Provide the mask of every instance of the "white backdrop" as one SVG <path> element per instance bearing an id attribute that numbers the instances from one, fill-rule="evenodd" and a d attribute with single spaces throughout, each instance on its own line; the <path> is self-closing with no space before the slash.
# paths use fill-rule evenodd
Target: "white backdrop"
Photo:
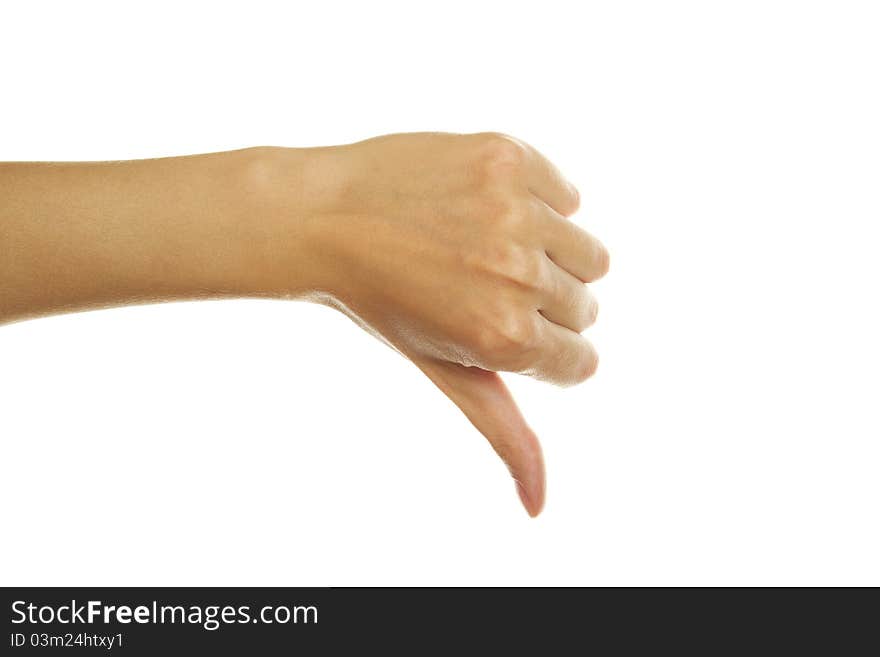
<path id="1" fill-rule="evenodd" d="M 0 7 L 0 160 L 135 158 L 211 151 L 263 144 L 301 146 L 346 142 L 393 131 L 505 131 L 538 146 L 580 187 L 584 204 L 577 218 L 612 250 L 612 272 L 594 287 L 603 309 L 590 335 L 601 354 L 600 372 L 583 386 L 565 391 L 509 376 L 526 415 L 543 440 L 549 470 L 545 514 L 533 521 L 524 514 L 504 467 L 469 423 L 415 368 L 330 310 L 304 304 L 247 300 L 126 308 L 0 326 L 0 583 L 7 585 L 720 584 L 880 584 L 880 459 L 877 226 L 880 219 L 880 22 L 873 2 L 446 2 L 438 3 L 221 3 L 9 2 Z"/>

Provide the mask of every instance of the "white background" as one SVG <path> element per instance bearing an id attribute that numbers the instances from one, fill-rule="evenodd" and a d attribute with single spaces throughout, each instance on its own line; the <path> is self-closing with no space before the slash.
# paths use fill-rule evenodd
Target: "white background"
<path id="1" fill-rule="evenodd" d="M 607 585 L 880 584 L 880 421 L 878 417 L 878 221 L 880 217 L 880 22 L 873 2 L 447 2 L 174 3 L 8 2 L 0 10 L 0 159 L 123 159 L 210 151 L 264 144 L 300 146 L 346 142 L 392 131 L 505 131 L 538 146 L 580 187 L 584 201 L 577 220 L 605 241 L 612 253 L 612 273 L 594 288 L 603 308 L 591 335 L 603 359 L 597 376 L 582 386 L 564 391 L 510 376 L 525 414 L 544 441 L 549 479 L 547 510 L 535 521 L 524 514 L 502 463 L 464 418 L 414 367 L 328 309 L 298 303 L 238 301 L 128 308 L 24 322 L 0 328 L 0 583 L 5 584 L 177 585 L 550 584 Z"/>

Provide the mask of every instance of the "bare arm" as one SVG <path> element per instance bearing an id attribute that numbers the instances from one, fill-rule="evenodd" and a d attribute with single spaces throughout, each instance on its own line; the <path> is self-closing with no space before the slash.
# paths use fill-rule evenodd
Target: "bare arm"
<path id="1" fill-rule="evenodd" d="M 597 307 L 585 284 L 605 274 L 609 257 L 601 244 L 566 218 L 578 208 L 577 193 L 549 162 L 528 145 L 498 134 L 455 135 L 429 133 L 383 137 L 345 146 L 314 149 L 258 148 L 199 156 L 107 163 L 0 163 L 0 323 L 61 312 L 139 302 L 246 296 L 311 299 L 335 307 L 413 361 L 459 407 L 492 444 L 511 470 L 526 509 L 535 516 L 544 504 L 544 472 L 539 443 L 523 419 L 497 371 L 516 371 L 558 384 L 573 384 L 586 378 L 596 369 L 596 352 L 579 333 L 594 321 Z"/>
<path id="2" fill-rule="evenodd" d="M 287 235 L 280 235 L 280 226 L 272 226 L 264 190 L 271 153 L 264 149 L 246 150 L 186 157 L 117 162 L 81 163 L 0 163 L 0 323 L 59 312 L 138 302 L 272 293 L 266 279 L 267 251 L 279 249 L 276 240 L 285 239 L 286 257 L 292 265 L 285 274 L 289 289 L 305 292 L 310 261 L 299 236 L 297 187 L 303 180 L 294 170 L 303 157 L 291 151 Z"/>

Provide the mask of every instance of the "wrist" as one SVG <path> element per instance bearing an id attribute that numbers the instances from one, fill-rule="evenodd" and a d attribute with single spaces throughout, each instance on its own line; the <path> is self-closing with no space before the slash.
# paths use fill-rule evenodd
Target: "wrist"
<path id="1" fill-rule="evenodd" d="M 336 210 L 343 185 L 344 177 L 338 150 L 334 148 L 302 148 L 257 147 L 234 152 L 238 157 L 237 166 L 245 225 L 241 229 L 245 236 L 230 237 L 243 245 L 236 277 L 240 293 L 246 296 L 266 296 L 288 298 L 305 298 L 313 295 L 332 294 L 335 287 L 331 245 L 336 223 Z"/>

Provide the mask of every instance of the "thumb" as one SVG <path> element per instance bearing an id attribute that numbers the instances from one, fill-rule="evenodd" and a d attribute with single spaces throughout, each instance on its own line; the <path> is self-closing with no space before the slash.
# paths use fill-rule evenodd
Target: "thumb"
<path id="1" fill-rule="evenodd" d="M 545 492 L 545 476 L 542 452 L 537 437 L 525 421 L 510 392 L 500 376 L 496 373 L 475 367 L 467 367 L 447 361 L 418 359 L 414 362 L 447 397 L 453 401 L 477 429 L 484 435 L 507 466 L 515 482 L 521 501 L 531 517 L 537 516 L 543 507 Z"/>

